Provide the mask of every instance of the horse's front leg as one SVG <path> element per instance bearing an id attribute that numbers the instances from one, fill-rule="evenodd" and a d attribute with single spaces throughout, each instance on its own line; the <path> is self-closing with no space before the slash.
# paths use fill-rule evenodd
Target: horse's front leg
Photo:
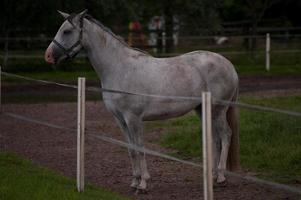
<path id="1" fill-rule="evenodd" d="M 133 178 L 130 186 L 135 189 L 137 189 L 137 188 L 140 183 L 141 176 L 140 163 L 138 159 L 138 155 L 136 150 L 129 148 L 128 149 L 131 164 L 132 166 L 132 170 Z M 127 142 L 131 145 L 135 145 L 135 141 L 131 134 L 130 133 L 129 129 L 125 120 L 123 117 L 124 116 L 116 116 L 115 114 L 115 118 L 117 122 L 125 136 Z"/>
<path id="2" fill-rule="evenodd" d="M 143 142 L 143 124 L 142 120 L 138 117 L 134 115 L 129 115 L 126 119 L 126 121 L 130 136 L 133 140 L 134 145 L 141 149 L 145 148 L 144 147 Z M 147 166 L 145 158 L 145 153 L 138 151 L 136 151 L 137 155 L 137 160 L 140 172 L 140 181 L 138 185 L 137 184 L 137 189 L 144 191 L 146 190 L 147 186 L 147 181 L 150 177 L 149 173 L 147 169 Z"/>

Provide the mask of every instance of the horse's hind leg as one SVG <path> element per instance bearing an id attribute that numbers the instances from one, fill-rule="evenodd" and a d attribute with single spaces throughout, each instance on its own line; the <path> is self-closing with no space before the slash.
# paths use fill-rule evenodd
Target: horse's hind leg
<path id="1" fill-rule="evenodd" d="M 218 171 L 218 167 L 220 156 L 221 148 L 221 144 L 219 135 L 218 135 L 219 133 L 215 126 L 213 126 L 212 137 L 212 146 L 213 164 L 213 179 L 216 180 L 217 178 Z M 202 107 L 200 104 L 195 110 L 200 119 L 201 121 L 202 119 Z"/>
<path id="2" fill-rule="evenodd" d="M 214 109 L 213 114 L 213 128 L 214 132 L 217 132 L 221 142 L 221 146 L 220 157 L 218 166 L 218 170 L 217 183 L 221 183 L 225 182 L 226 179 L 224 174 L 226 169 L 227 159 L 230 144 L 231 140 L 231 135 L 232 133 L 226 118 L 226 112 L 228 108 L 228 106 L 218 106 Z"/>

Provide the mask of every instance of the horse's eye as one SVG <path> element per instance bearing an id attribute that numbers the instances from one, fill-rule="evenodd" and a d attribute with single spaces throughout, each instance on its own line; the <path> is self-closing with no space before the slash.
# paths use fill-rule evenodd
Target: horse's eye
<path id="1" fill-rule="evenodd" d="M 63 33 L 64 34 L 66 35 L 71 33 L 71 30 L 64 30 Z"/>

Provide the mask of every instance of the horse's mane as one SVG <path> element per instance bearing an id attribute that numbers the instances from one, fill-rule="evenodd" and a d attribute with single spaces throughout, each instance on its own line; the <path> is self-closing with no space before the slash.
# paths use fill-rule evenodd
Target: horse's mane
<path id="1" fill-rule="evenodd" d="M 85 18 L 91 22 L 92 22 L 97 25 L 104 31 L 109 34 L 114 38 L 120 42 L 122 44 L 128 48 L 135 50 L 147 55 L 151 55 L 149 53 L 140 49 L 136 48 L 134 48 L 128 45 L 122 38 L 122 37 L 117 35 L 111 31 L 111 29 L 105 26 L 100 22 L 94 18 L 90 15 L 87 15 L 86 13 Z"/>

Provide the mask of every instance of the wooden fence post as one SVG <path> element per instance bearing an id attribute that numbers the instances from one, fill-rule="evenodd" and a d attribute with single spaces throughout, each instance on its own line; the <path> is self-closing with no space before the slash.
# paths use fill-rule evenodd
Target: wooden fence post
<path id="1" fill-rule="evenodd" d="M 212 166 L 212 129 L 211 108 L 211 93 L 209 92 L 203 92 L 202 95 L 202 130 L 203 152 L 203 168 L 204 196 L 204 200 L 213 200 L 213 187 Z"/>
<path id="2" fill-rule="evenodd" d="M 270 71 L 270 35 L 268 32 L 266 35 L 266 71 Z"/>
<path id="3" fill-rule="evenodd" d="M 77 188 L 78 192 L 83 192 L 84 190 L 84 147 L 85 139 L 84 135 L 85 129 L 85 78 L 78 78 L 78 108 L 77 112 L 78 110 L 77 116 L 78 114 L 77 121 Z"/>

